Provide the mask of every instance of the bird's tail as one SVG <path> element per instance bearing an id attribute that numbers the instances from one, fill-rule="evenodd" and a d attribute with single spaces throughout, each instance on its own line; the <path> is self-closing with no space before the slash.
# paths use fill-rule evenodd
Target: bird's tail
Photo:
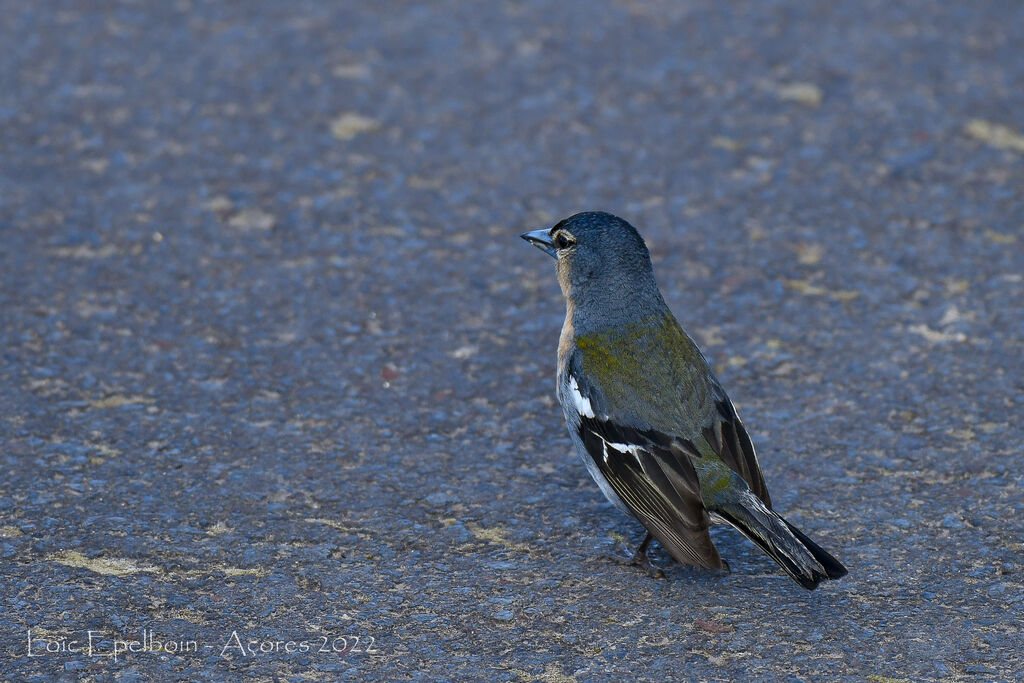
<path id="1" fill-rule="evenodd" d="M 716 506 L 715 513 L 738 530 L 771 557 L 795 580 L 807 589 L 814 590 L 822 579 L 837 579 L 847 574 L 847 569 L 834 557 L 815 543 L 795 527 L 769 508 L 751 492 L 745 491 L 738 501 Z"/>

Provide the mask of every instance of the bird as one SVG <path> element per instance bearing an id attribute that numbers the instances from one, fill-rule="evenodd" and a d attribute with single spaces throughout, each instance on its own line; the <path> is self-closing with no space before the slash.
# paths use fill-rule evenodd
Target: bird
<path id="1" fill-rule="evenodd" d="M 567 304 L 558 346 L 556 392 L 573 445 L 600 489 L 615 507 L 640 522 L 648 532 L 628 563 L 641 566 L 654 576 L 663 575 L 646 556 L 650 542 L 655 539 L 677 562 L 728 573 L 729 569 L 709 535 L 710 524 L 729 524 L 755 544 L 802 586 L 812 591 L 823 580 L 838 579 L 848 573 L 844 565 L 775 511 L 752 443 L 732 403 L 703 354 L 670 311 L 656 282 L 648 248 L 637 230 L 626 220 L 605 212 L 592 211 L 574 214 L 551 227 L 523 233 L 520 237 L 557 259 L 557 278 Z"/>

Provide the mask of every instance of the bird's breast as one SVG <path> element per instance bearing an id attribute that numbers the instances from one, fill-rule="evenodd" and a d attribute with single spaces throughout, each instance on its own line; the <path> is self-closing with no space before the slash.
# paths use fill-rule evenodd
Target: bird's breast
<path id="1" fill-rule="evenodd" d="M 568 310 L 560 333 L 558 349 L 558 373 L 560 374 L 564 371 L 566 363 L 570 357 L 574 347 L 574 326 L 572 320 L 572 310 Z"/>

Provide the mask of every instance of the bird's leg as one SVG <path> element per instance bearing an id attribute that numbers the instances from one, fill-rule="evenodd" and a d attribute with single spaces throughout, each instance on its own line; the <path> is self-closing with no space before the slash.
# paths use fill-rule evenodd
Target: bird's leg
<path id="1" fill-rule="evenodd" d="M 642 568 L 653 578 L 665 578 L 663 570 L 652 563 L 647 556 L 647 548 L 654 537 L 648 532 L 628 563 L 631 566 L 638 566 Z"/>

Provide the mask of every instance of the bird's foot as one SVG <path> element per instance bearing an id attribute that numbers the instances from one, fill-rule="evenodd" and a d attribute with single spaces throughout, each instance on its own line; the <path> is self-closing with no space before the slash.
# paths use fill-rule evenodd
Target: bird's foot
<path id="1" fill-rule="evenodd" d="M 640 567 L 652 578 L 667 578 L 662 568 L 651 562 L 647 555 L 647 548 L 653 537 L 648 533 L 644 540 L 634 553 L 630 556 L 626 558 L 619 556 L 610 556 L 611 558 L 623 565 Z"/>
<path id="2" fill-rule="evenodd" d="M 664 571 L 658 566 L 652 563 L 644 551 L 637 550 L 634 554 L 626 563 L 630 566 L 636 566 L 642 568 L 652 578 L 666 578 Z"/>

